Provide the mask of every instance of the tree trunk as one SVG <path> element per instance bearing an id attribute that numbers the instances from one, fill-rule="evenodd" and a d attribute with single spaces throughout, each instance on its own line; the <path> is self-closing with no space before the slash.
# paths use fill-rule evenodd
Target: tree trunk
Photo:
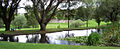
<path id="1" fill-rule="evenodd" d="M 42 23 L 40 25 L 41 30 L 40 28 L 40 31 L 45 31 L 46 29 L 46 24 Z"/>
<path id="2" fill-rule="evenodd" d="M 5 31 L 10 31 L 10 22 L 6 22 L 5 25 Z"/>
<path id="3" fill-rule="evenodd" d="M 0 29 L 2 26 L 0 22 L 0 24 Z"/>
<path id="4" fill-rule="evenodd" d="M 100 21 L 98 21 L 98 27 L 100 26 Z M 99 28 L 97 30 L 100 35 L 100 29 Z"/>
<path id="5" fill-rule="evenodd" d="M 46 38 L 47 38 L 45 34 L 41 34 L 40 44 L 41 43 L 47 43 L 48 42 Z"/>
<path id="6" fill-rule="evenodd" d="M 9 36 L 10 40 L 9 38 L 10 42 L 14 42 L 14 36 L 11 35 Z"/>
<path id="7" fill-rule="evenodd" d="M 98 22 L 98 28 L 100 26 L 100 22 Z"/>
<path id="8" fill-rule="evenodd" d="M 87 19 L 86 26 L 88 29 L 88 21 Z"/>

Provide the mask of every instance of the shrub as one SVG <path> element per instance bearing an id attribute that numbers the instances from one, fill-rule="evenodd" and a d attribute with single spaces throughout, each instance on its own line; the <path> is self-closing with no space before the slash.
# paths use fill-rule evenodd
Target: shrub
<path id="1" fill-rule="evenodd" d="M 83 44 L 87 43 L 87 38 L 89 37 L 85 36 L 82 36 L 78 37 L 71 37 L 63 39 L 64 40 L 70 41 Z"/>
<path id="2" fill-rule="evenodd" d="M 105 42 L 109 43 L 113 44 L 111 43 L 116 43 L 120 42 L 120 29 L 119 31 L 120 27 L 118 23 L 112 23 L 110 24 L 109 25 L 105 27 L 103 35 L 103 38 Z"/>
<path id="3" fill-rule="evenodd" d="M 81 21 L 80 19 L 78 20 L 73 21 L 70 25 L 71 28 L 74 28 L 82 26 L 84 24 L 83 21 Z"/>
<path id="4" fill-rule="evenodd" d="M 83 36 L 81 37 L 76 37 L 76 42 L 79 43 L 86 43 L 87 41 L 88 36 L 87 38 L 87 36 Z"/>
<path id="5" fill-rule="evenodd" d="M 56 27 L 59 29 L 60 28 L 60 24 Z"/>
<path id="6" fill-rule="evenodd" d="M 99 34 L 97 33 L 93 33 L 89 35 L 91 36 L 88 37 L 88 40 L 87 44 L 90 45 L 95 45 L 93 46 L 98 45 L 100 44 L 100 38 L 101 38 Z"/>

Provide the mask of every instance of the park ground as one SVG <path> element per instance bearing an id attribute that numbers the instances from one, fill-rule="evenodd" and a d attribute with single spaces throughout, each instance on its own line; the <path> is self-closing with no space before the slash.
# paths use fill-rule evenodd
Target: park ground
<path id="1" fill-rule="evenodd" d="M 14 35 L 19 34 L 17 35 L 22 34 L 31 34 L 38 33 L 42 33 L 44 32 L 40 32 L 39 29 L 41 28 L 28 28 L 16 29 L 16 31 L 12 32 L 14 31 L 4 31 L 5 29 L 4 28 L 0 28 L 0 34 L 3 33 L 8 34 L 12 34 L 12 35 L 16 34 Z M 68 23 L 49 23 L 46 28 L 47 28 L 46 33 L 48 33 L 60 31 L 68 30 Z M 92 29 L 99 28 L 101 27 L 97 27 L 97 22 L 96 24 L 95 20 L 89 20 L 88 25 L 89 25 L 88 29 Z M 87 29 L 86 26 L 86 22 L 83 23 L 85 24 L 80 27 L 76 28 L 69 28 L 69 30 L 76 30 Z M 104 26 L 108 23 L 103 22 L 101 22 L 101 26 Z M 59 24 L 60 26 L 58 29 Z"/>
<path id="2" fill-rule="evenodd" d="M 93 46 L 80 46 L 66 45 L 57 45 L 53 44 L 55 45 L 51 44 L 45 44 L 39 43 L 41 44 L 28 43 L 22 43 L 10 42 L 6 42 L 0 41 L 0 49 L 120 49 L 120 47 L 107 47 Z"/>
<path id="3" fill-rule="evenodd" d="M 68 45 L 60 45 L 50 44 L 36 43 L 38 44 L 34 43 L 23 43 L 9 42 L 0 41 L 0 49 L 120 49 L 120 47 L 108 47 L 94 46 L 82 46 Z M 47 32 L 61 31 L 66 30 L 67 30 L 67 23 L 49 23 L 47 27 Z M 22 34 L 20 33 L 25 34 L 35 33 L 35 32 L 39 31 L 39 28 L 23 28 L 20 30 L 19 30 L 12 32 L 13 31 L 9 32 L 5 32 L 3 27 L 2 29 L 1 27 L 0 31 L 0 35 L 1 33 L 10 34 Z M 96 25 L 97 27 L 97 23 L 95 21 L 91 20 L 89 22 L 89 28 L 97 28 Z M 78 28 L 73 28 L 70 30 L 75 29 L 86 29 L 84 24 L 82 27 Z M 102 22 L 101 25 L 106 25 L 106 23 L 104 22 Z M 60 25 L 60 28 L 57 28 L 58 25 Z"/>

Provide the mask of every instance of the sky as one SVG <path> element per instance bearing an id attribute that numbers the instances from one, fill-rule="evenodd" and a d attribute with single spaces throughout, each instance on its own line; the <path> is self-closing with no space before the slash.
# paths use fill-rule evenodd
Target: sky
<path id="1" fill-rule="evenodd" d="M 25 5 L 31 5 L 32 7 L 33 4 L 30 0 L 29 2 L 25 0 L 21 0 L 20 4 L 19 2 L 19 7 L 25 7 Z M 24 8 L 20 8 L 19 10 L 18 8 L 18 13 L 26 13 L 25 9 Z M 82 3 L 78 3 L 77 5 L 71 7 L 70 9 L 74 9 L 80 7 Z M 67 7 L 61 8 L 61 5 L 59 5 L 58 8 L 61 9 L 67 9 Z M 65 4 L 64 2 L 63 4 Z"/>
<path id="2" fill-rule="evenodd" d="M 20 4 L 19 2 L 19 7 L 25 7 L 25 5 L 31 5 L 31 7 L 33 3 L 31 2 L 29 2 L 25 0 L 21 0 Z M 26 13 L 25 9 L 24 8 L 20 8 L 19 10 L 18 8 L 18 13 Z"/>

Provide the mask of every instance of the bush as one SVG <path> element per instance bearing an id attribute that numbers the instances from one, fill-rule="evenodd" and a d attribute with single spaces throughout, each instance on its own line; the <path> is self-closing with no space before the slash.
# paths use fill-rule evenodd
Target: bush
<path id="1" fill-rule="evenodd" d="M 87 43 L 87 38 L 89 37 L 85 36 L 81 36 L 83 37 L 76 37 L 76 38 L 75 42 L 80 43 Z"/>
<path id="2" fill-rule="evenodd" d="M 60 29 L 60 24 L 56 27 L 59 29 Z"/>
<path id="3" fill-rule="evenodd" d="M 81 36 L 79 37 L 71 37 L 63 39 L 64 40 L 70 41 L 78 43 L 85 44 L 87 43 L 87 38 L 89 37 L 85 36 Z"/>
<path id="4" fill-rule="evenodd" d="M 103 38 L 105 42 L 109 43 L 113 44 L 111 43 L 116 43 L 120 42 L 120 27 L 118 23 L 113 23 L 109 24 L 109 25 L 105 27 L 103 35 Z"/>
<path id="5" fill-rule="evenodd" d="M 94 45 L 95 46 L 100 44 L 100 38 L 101 38 L 99 34 L 97 33 L 92 33 L 88 38 L 88 40 L 87 44 L 90 45 Z"/>
<path id="6" fill-rule="evenodd" d="M 71 29 L 72 28 L 74 28 L 82 26 L 84 24 L 83 21 L 79 20 L 76 20 L 74 21 L 70 24 Z"/>

